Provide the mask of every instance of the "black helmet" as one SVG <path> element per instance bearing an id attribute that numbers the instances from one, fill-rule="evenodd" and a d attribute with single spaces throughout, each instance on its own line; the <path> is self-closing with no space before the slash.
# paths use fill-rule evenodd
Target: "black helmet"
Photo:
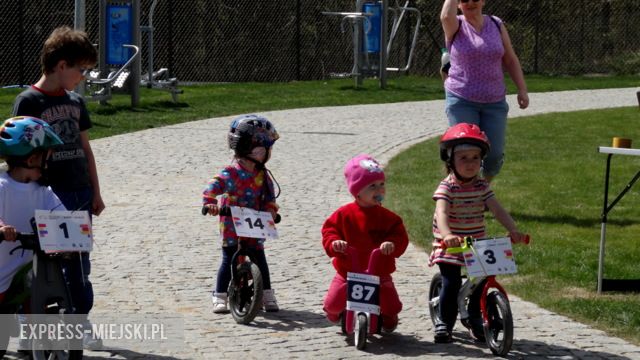
<path id="1" fill-rule="evenodd" d="M 269 149 L 279 137 L 278 133 L 272 123 L 264 117 L 252 114 L 250 115 L 243 115 L 236 118 L 232 121 L 228 137 L 228 141 L 230 149 L 234 150 L 237 156 L 248 156 L 255 147 L 264 147 Z"/>

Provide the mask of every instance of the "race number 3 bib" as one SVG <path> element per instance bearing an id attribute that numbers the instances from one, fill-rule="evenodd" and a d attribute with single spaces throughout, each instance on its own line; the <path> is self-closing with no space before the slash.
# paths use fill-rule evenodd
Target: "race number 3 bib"
<path id="1" fill-rule="evenodd" d="M 379 295 L 380 281 L 378 276 L 359 273 L 348 272 L 347 277 L 347 310 L 358 312 L 367 312 L 367 313 L 379 315 L 380 311 L 379 304 Z"/>
<path id="2" fill-rule="evenodd" d="M 38 236 L 41 249 L 46 252 L 63 252 L 92 251 L 92 234 L 90 218 L 88 211 L 61 211 L 35 210 L 35 217 Z"/>
<path id="3" fill-rule="evenodd" d="M 475 254 L 471 249 L 466 250 L 463 254 L 467 270 L 469 277 L 517 273 L 517 268 L 513 254 L 511 242 L 509 237 L 501 238 L 487 239 L 474 242 Z"/>
<path id="4" fill-rule="evenodd" d="M 271 213 L 264 211 L 258 211 L 253 209 L 234 206 L 230 206 L 235 230 L 238 236 L 252 238 L 264 238 L 268 237 L 273 239 L 278 238 L 278 233 Z"/>

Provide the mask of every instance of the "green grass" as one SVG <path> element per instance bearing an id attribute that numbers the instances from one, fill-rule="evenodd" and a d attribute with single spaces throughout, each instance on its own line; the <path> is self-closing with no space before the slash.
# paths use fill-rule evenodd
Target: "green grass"
<path id="1" fill-rule="evenodd" d="M 596 295 L 597 270 L 606 155 L 597 152 L 597 146 L 610 146 L 613 136 L 629 137 L 640 146 L 640 128 L 635 125 L 640 114 L 637 107 L 549 114 L 511 120 L 508 129 L 505 164 L 501 173 L 491 184 L 498 198 L 511 213 L 522 231 L 532 235 L 532 244 L 527 247 L 516 245 L 519 274 L 500 278 L 509 291 L 529 301 L 606 331 L 610 335 L 620 336 L 640 345 L 640 295 L 631 293 L 607 293 L 600 296 Z M 432 139 L 416 145 L 391 160 L 386 170 L 388 177 L 388 206 L 398 212 L 405 221 L 412 241 L 426 249 L 431 241 L 431 222 L 434 206 L 431 196 L 444 174 L 438 155 L 438 139 Z M 633 188 L 610 213 L 607 231 L 605 278 L 640 279 L 640 206 L 640 188 Z M 640 168 L 640 157 L 613 156 L 609 202 L 622 190 Z M 506 232 L 490 214 L 487 221 L 489 234 L 502 235 Z"/>
<path id="2" fill-rule="evenodd" d="M 401 76 L 389 79 L 387 89 L 380 91 L 378 81 L 374 79 L 365 80 L 364 85 L 356 90 L 353 79 L 345 79 L 282 83 L 242 83 L 183 86 L 184 94 L 179 96 L 179 103 L 172 104 L 169 93 L 141 88 L 141 102 L 137 108 L 131 108 L 129 95 L 117 95 L 105 106 L 94 103 L 88 104 L 95 127 L 91 130 L 91 138 L 97 138 L 188 121 L 223 116 L 245 113 L 309 107 L 401 102 L 444 99 L 441 79 L 412 76 Z M 533 92 L 637 86 L 640 78 L 636 76 L 580 77 L 557 77 L 527 76 L 528 88 Z M 0 115 L 3 118 L 9 117 L 15 96 L 19 93 L 20 89 L 0 89 L 0 109 L 5 109 Z M 513 93 L 515 88 L 509 81 L 509 92 Z"/>

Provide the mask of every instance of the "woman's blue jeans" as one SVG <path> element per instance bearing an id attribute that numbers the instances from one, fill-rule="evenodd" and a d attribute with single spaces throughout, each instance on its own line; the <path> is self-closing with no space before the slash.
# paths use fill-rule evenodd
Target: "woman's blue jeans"
<path id="1" fill-rule="evenodd" d="M 483 161 L 483 172 L 484 176 L 495 176 L 499 173 L 504 161 L 504 150 L 507 120 L 509 107 L 505 99 L 495 103 L 478 103 L 466 100 L 448 91 L 446 93 L 446 112 L 450 127 L 459 123 L 469 123 L 478 125 L 481 130 L 485 132 L 490 142 L 490 152 Z"/>

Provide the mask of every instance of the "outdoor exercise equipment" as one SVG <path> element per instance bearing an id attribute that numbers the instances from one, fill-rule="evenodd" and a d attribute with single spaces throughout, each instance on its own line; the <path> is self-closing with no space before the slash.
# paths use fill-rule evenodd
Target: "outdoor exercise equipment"
<path id="1" fill-rule="evenodd" d="M 324 15 L 335 16 L 342 16 L 341 29 L 343 33 L 347 31 L 346 24 L 351 24 L 353 44 L 353 66 L 350 72 L 330 74 L 334 77 L 355 77 L 356 87 L 361 85 L 364 77 L 378 77 L 381 89 L 386 87 L 387 71 L 404 72 L 410 68 L 418 36 L 421 19 L 421 15 L 418 9 L 409 7 L 409 0 L 402 7 L 398 0 L 394 0 L 394 5 L 390 7 L 390 0 L 357 0 L 355 12 L 323 12 Z M 387 67 L 389 54 L 393 46 L 399 28 L 407 13 L 414 13 L 416 18 L 411 45 L 405 66 Z M 390 14 L 392 16 L 391 29 L 388 22 Z"/>
<path id="2" fill-rule="evenodd" d="M 103 104 L 112 97 L 112 88 L 122 88 L 129 79 L 132 106 L 137 106 L 139 102 L 139 86 L 167 91 L 171 94 L 173 102 L 177 102 L 177 95 L 184 92 L 177 88 L 178 81 L 175 77 L 169 78 L 168 68 L 164 68 L 154 71 L 153 17 L 158 1 L 154 0 L 150 7 L 147 26 L 140 26 L 140 0 L 100 0 L 99 14 L 99 50 L 98 69 L 90 72 L 87 76 L 83 90 L 84 95 L 87 100 L 99 101 Z M 75 20 L 76 28 L 82 30 L 84 26 L 85 14 L 85 0 L 76 0 Z M 147 36 L 147 72 L 142 76 L 140 56 L 141 32 L 145 32 Z"/>
<path id="3" fill-rule="evenodd" d="M 184 92 L 176 87 L 178 86 L 178 81 L 176 77 L 169 78 L 169 72 L 168 68 L 161 68 L 154 72 L 154 47 L 153 36 L 154 32 L 153 21 L 153 17 L 158 0 L 153 0 L 148 16 L 148 25 L 140 27 L 140 31 L 147 33 L 147 61 L 147 74 L 142 75 L 140 84 L 149 88 L 167 91 L 171 94 L 174 103 L 178 102 L 178 95 Z"/>
<path id="4" fill-rule="evenodd" d="M 131 76 L 131 105 L 136 107 L 139 103 L 140 65 L 139 46 L 140 42 L 139 19 L 139 1 L 133 0 L 100 0 L 99 45 L 98 71 L 91 71 L 86 78 L 84 99 L 98 101 L 103 104 L 112 97 L 112 87 L 121 88 L 127 79 Z"/>

